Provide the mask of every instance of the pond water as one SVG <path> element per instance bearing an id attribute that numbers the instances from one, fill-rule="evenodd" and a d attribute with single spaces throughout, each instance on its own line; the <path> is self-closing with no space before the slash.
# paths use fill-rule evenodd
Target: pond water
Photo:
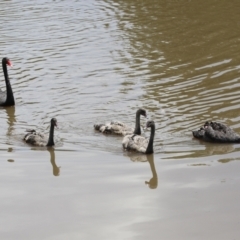
<path id="1" fill-rule="evenodd" d="M 238 224 L 240 210 L 237 203 L 240 199 L 239 188 L 240 144 L 210 144 L 193 139 L 191 131 L 197 129 L 207 120 L 215 120 L 225 123 L 240 133 L 240 119 L 239 115 L 240 101 L 240 38 L 239 1 L 201 1 L 194 0 L 150 1 L 138 1 L 91 0 L 87 1 L 39 0 L 35 1 L 16 0 L 0 2 L 0 47 L 1 57 L 8 57 L 14 65 L 8 71 L 16 102 L 15 107 L 0 108 L 0 179 L 0 203 L 0 239 L 115 239 L 205 239 L 237 239 L 239 235 Z M 112 120 L 119 120 L 134 126 L 135 112 L 140 108 L 146 109 L 149 119 L 155 120 L 156 128 L 154 154 L 149 156 L 125 152 L 121 146 L 122 137 L 105 135 L 95 132 L 92 125 Z M 22 141 L 26 128 L 36 128 L 48 134 L 51 117 L 57 118 L 59 127 L 55 132 L 56 147 L 50 149 L 31 147 Z M 5 88 L 3 73 L 0 88 Z M 147 119 L 141 118 L 142 127 Z M 149 130 L 144 134 L 149 137 Z"/>

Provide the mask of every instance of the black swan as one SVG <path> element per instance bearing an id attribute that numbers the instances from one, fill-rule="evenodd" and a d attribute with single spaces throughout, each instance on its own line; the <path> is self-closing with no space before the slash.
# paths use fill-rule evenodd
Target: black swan
<path id="1" fill-rule="evenodd" d="M 95 124 L 94 126 L 95 130 L 98 130 L 99 132 L 106 133 L 122 135 L 134 134 L 141 135 L 140 119 L 140 115 L 147 117 L 146 111 L 143 109 L 138 109 L 136 112 L 136 118 L 135 125 L 135 129 L 132 128 L 121 122 L 117 121 L 113 121 L 109 123 L 103 124 Z"/>
<path id="2" fill-rule="evenodd" d="M 192 131 L 194 137 L 200 139 L 204 141 L 210 142 L 223 143 L 240 143 L 240 135 L 235 132 L 229 127 L 226 125 L 222 123 L 216 122 L 208 122 L 208 121 L 204 124 L 205 125 L 198 130 L 194 131 Z"/>
<path id="3" fill-rule="evenodd" d="M 6 57 L 2 59 L 2 66 L 4 74 L 6 86 L 6 91 L 4 91 L 0 90 L 0 106 L 11 106 L 15 105 L 15 102 L 12 89 L 11 86 L 8 75 L 7 66 L 12 66 L 11 61 L 7 58 Z"/>
<path id="4" fill-rule="evenodd" d="M 54 129 L 55 125 L 57 128 L 57 122 L 56 118 L 52 118 L 50 124 L 51 122 L 49 136 L 48 140 L 46 139 L 44 134 L 36 132 L 36 130 L 32 129 L 25 130 L 28 132 L 25 136 L 23 140 L 27 143 L 28 143 L 35 146 L 45 146 L 49 147 L 54 145 Z"/>
<path id="5" fill-rule="evenodd" d="M 134 134 L 130 135 L 126 135 L 123 139 L 122 144 L 123 148 L 127 150 L 131 150 L 136 151 L 141 153 L 150 154 L 154 152 L 153 149 L 153 144 L 155 132 L 155 125 L 154 121 L 151 120 L 146 123 L 146 128 L 151 128 L 151 131 L 150 138 L 145 138 L 145 137 Z"/>

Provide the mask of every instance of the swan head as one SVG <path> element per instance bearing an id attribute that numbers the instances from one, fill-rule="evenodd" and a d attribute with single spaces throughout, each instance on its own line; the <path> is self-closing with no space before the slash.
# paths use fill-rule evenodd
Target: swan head
<path id="1" fill-rule="evenodd" d="M 12 63 L 11 62 L 7 57 L 5 57 L 2 59 L 2 63 L 6 65 L 6 64 L 11 67 L 12 67 Z"/>
<path id="2" fill-rule="evenodd" d="M 51 125 L 52 125 L 56 127 L 58 126 L 57 123 L 57 119 L 56 118 L 52 118 L 51 121 Z"/>
<path id="3" fill-rule="evenodd" d="M 148 122 L 147 120 L 146 127 L 147 128 L 151 128 L 149 127 L 155 126 L 155 124 L 153 120 L 149 120 Z"/>
<path id="4" fill-rule="evenodd" d="M 138 112 L 140 116 L 141 115 L 145 117 L 147 117 L 147 115 L 146 110 L 140 108 L 137 112 L 137 114 Z"/>

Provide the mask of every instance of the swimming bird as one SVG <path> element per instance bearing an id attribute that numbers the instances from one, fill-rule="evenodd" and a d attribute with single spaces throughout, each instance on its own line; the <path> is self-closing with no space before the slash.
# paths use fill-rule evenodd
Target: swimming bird
<path id="1" fill-rule="evenodd" d="M 4 91 L 0 90 L 0 106 L 11 106 L 15 105 L 15 102 L 12 89 L 11 86 L 8 75 L 7 65 L 10 66 L 12 66 L 12 64 L 10 60 L 8 58 L 4 57 L 2 60 L 2 66 L 4 74 L 6 86 L 6 91 Z"/>
<path id="2" fill-rule="evenodd" d="M 28 132 L 25 136 L 23 140 L 27 143 L 28 143 L 35 146 L 42 146 L 40 147 L 47 146 L 54 146 L 54 127 L 57 127 L 57 122 L 56 118 L 52 118 L 50 122 L 50 126 L 49 137 L 47 140 L 44 134 L 37 132 L 33 129 L 27 129 L 26 131 Z"/>
<path id="3" fill-rule="evenodd" d="M 134 134 L 130 135 L 127 135 L 123 138 L 122 145 L 125 150 L 130 150 L 136 151 L 141 153 L 150 154 L 154 152 L 153 147 L 154 138 L 155 132 L 155 124 L 153 120 L 147 121 L 146 128 L 149 128 L 150 126 L 151 130 L 150 137 L 148 138 Z"/>
<path id="4" fill-rule="evenodd" d="M 97 130 L 100 132 L 110 134 L 126 135 L 134 133 L 134 134 L 141 135 L 140 119 L 140 115 L 147 117 L 146 110 L 142 109 L 138 109 L 136 112 L 135 129 L 134 129 L 123 123 L 118 121 L 112 121 L 108 123 L 104 124 L 95 124 L 94 126 L 95 130 Z"/>
<path id="5" fill-rule="evenodd" d="M 240 143 L 240 135 L 235 132 L 231 128 L 226 125 L 222 123 L 216 122 L 207 122 L 209 121 L 205 122 L 204 126 L 199 129 L 200 130 L 192 131 L 193 136 L 196 138 L 203 140 L 203 141 L 221 143 Z"/>

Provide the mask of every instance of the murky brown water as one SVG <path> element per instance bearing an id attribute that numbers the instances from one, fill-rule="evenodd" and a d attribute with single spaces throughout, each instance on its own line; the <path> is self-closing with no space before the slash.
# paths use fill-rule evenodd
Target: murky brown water
<path id="1" fill-rule="evenodd" d="M 239 175 L 239 144 L 227 145 L 202 143 L 192 138 L 191 130 L 198 128 L 205 120 L 216 120 L 226 123 L 240 133 L 239 101 L 240 89 L 240 23 L 239 16 L 240 2 L 236 1 L 166 1 L 93 1 L 52 1 L 42 0 L 34 1 L 0 1 L 0 49 L 1 57 L 8 56 L 14 65 L 9 71 L 16 102 L 16 107 L 0 109 L 0 155 L 1 161 L 0 192 L 0 239 L 146 239 L 148 235 L 153 239 L 233 239 L 239 236 L 237 223 L 239 219 L 238 195 Z M 136 111 L 140 107 L 145 108 L 156 124 L 155 155 L 149 157 L 126 153 L 121 148 L 121 137 L 105 136 L 94 132 L 92 124 L 112 119 L 121 120 L 133 125 Z M 22 142 L 25 129 L 34 126 L 48 133 L 51 117 L 57 117 L 60 126 L 56 133 L 57 144 L 54 150 L 33 148 Z M 0 81 L 0 86 L 4 88 L 4 82 Z"/>

